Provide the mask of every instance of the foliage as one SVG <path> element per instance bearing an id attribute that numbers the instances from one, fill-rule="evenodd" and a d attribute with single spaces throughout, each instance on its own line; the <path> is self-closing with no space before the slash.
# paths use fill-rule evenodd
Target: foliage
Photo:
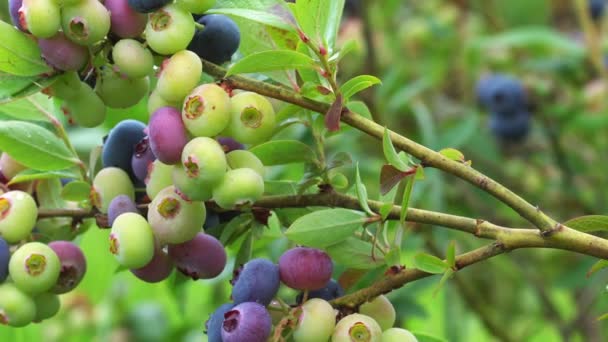
<path id="1" fill-rule="evenodd" d="M 591 23 L 581 0 L 572 8 L 557 1 L 509 1 L 499 5 L 489 1 L 345 1 L 337 1 L 219 0 L 209 13 L 227 14 L 238 24 L 243 36 L 236 58 L 222 67 L 203 60 L 203 82 L 214 80 L 228 89 L 254 91 L 273 100 L 278 126 L 272 139 L 248 148 L 266 167 L 264 197 L 212 231 L 227 248 L 229 265 L 218 278 L 192 282 L 178 272 L 159 284 L 144 284 L 122 268 L 108 252 L 108 231 L 100 228 L 89 192 L 99 164 L 101 139 L 120 119 L 133 118 L 148 121 L 147 97 L 128 109 L 110 109 L 104 123 L 94 128 L 77 127 L 63 117 L 61 100 L 51 99 L 41 91 L 57 80 L 29 36 L 0 20 L 0 149 L 28 168 L 13 177 L 9 186 L 37 185 L 40 206 L 39 219 L 62 220 L 92 266 L 75 292 L 63 296 L 60 316 L 22 329 L 0 328 L 0 340 L 60 340 L 67 334 L 73 340 L 110 339 L 126 332 L 136 334 L 145 330 L 140 308 L 148 305 L 160 311 L 153 340 L 200 340 L 203 324 L 213 310 L 230 298 L 229 279 L 234 268 L 255 256 L 277 260 L 284 250 L 297 244 L 324 249 L 336 263 L 334 273 L 348 293 L 331 304 L 347 313 L 376 295 L 387 293 L 397 310 L 397 325 L 412 330 L 420 341 L 555 340 L 587 340 L 608 335 L 604 319 L 608 308 L 604 303 L 608 250 L 605 187 L 604 129 L 608 126 L 606 68 L 601 62 L 604 35 L 600 23 Z M 522 80 L 533 111 L 531 131 L 525 141 L 500 141 L 487 128 L 488 115 L 478 107 L 474 86 L 485 74 L 507 72 Z M 536 17 L 537 8 L 547 9 L 553 3 L 555 21 L 568 33 L 579 33 L 576 16 L 584 23 L 584 45 Z M 295 293 L 283 289 L 279 296 L 291 300 Z M 63 178 L 77 179 L 62 188 L 58 180 Z"/>

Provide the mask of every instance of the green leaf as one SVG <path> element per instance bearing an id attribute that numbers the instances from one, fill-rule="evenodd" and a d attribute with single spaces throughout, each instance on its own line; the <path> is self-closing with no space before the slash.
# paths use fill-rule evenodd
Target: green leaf
<path id="1" fill-rule="evenodd" d="M 283 18 L 272 13 L 262 11 L 258 10 L 238 8 L 217 8 L 206 11 L 207 14 L 221 14 L 238 17 L 250 20 L 265 25 L 274 27 L 288 31 L 295 31 L 295 28 L 287 22 L 287 20 Z"/>
<path id="2" fill-rule="evenodd" d="M 80 201 L 88 200 L 91 190 L 91 185 L 83 181 L 73 181 L 66 184 L 63 188 L 61 192 L 61 196 L 64 200 L 71 201 L 82 202 Z"/>
<path id="3" fill-rule="evenodd" d="M 363 213 L 340 208 L 317 211 L 298 218 L 289 228 L 285 233 L 288 239 L 297 243 L 311 247 L 322 248 L 343 241 L 349 237 L 367 221 L 367 217 Z"/>
<path id="4" fill-rule="evenodd" d="M 606 313 L 602 315 L 597 318 L 596 321 L 602 321 L 608 319 L 608 313 Z"/>
<path id="5" fill-rule="evenodd" d="M 18 121 L 4 121 L 0 126 L 0 149 L 6 152 L 18 162 L 30 168 L 43 171 L 58 170 L 65 169 L 81 161 L 75 158 L 59 138 L 47 130 L 37 125 L 31 123 Z"/>
<path id="6" fill-rule="evenodd" d="M 95 174 L 97 163 L 101 156 L 103 151 L 103 147 L 101 146 L 95 146 L 95 147 L 91 149 L 89 156 L 89 178 L 93 179 Z"/>
<path id="7" fill-rule="evenodd" d="M 567 221 L 562 224 L 576 230 L 583 232 L 608 231 L 608 216 L 598 215 L 588 215 L 575 218 Z"/>
<path id="8" fill-rule="evenodd" d="M 369 75 L 360 75 L 351 79 L 342 85 L 340 89 L 346 101 L 351 97 L 357 93 L 365 89 L 377 84 L 381 84 L 381 80 L 376 77 Z"/>
<path id="9" fill-rule="evenodd" d="M 425 272 L 433 274 L 439 274 L 444 273 L 448 268 L 449 270 L 449 265 L 444 261 L 435 256 L 421 252 L 415 255 L 413 259 L 414 268 L 415 267 Z"/>
<path id="10" fill-rule="evenodd" d="M 356 171 L 356 192 L 359 203 L 361 207 L 369 216 L 373 216 L 377 215 L 370 209 L 368 202 L 368 197 L 367 190 L 361 179 L 360 173 L 359 170 L 358 164 L 357 162 Z"/>
<path id="11" fill-rule="evenodd" d="M 400 171 L 405 172 L 408 168 L 407 164 L 400 159 L 394 147 L 390 138 L 389 130 L 385 127 L 383 138 L 383 149 L 384 155 L 387 161 L 394 167 Z"/>
<path id="12" fill-rule="evenodd" d="M 265 181 L 264 186 L 264 195 L 297 195 L 297 183 L 290 181 Z"/>
<path id="13" fill-rule="evenodd" d="M 456 248 L 455 241 L 451 241 L 448 247 L 446 254 L 446 259 L 447 263 L 451 268 L 455 268 L 455 263 L 456 261 L 455 256 L 455 252 Z"/>
<path id="14" fill-rule="evenodd" d="M 0 35 L 3 39 L 0 39 L 0 71 L 6 72 L 14 75 L 25 76 L 32 76 L 53 71 L 44 61 L 41 57 L 41 53 L 36 41 L 9 24 L 4 22 L 0 21 Z"/>
<path id="15" fill-rule="evenodd" d="M 327 168 L 328 170 L 345 166 L 353 164 L 352 163 L 352 158 L 350 154 L 346 152 L 341 151 L 332 156 L 327 163 Z"/>
<path id="16" fill-rule="evenodd" d="M 254 235 L 250 230 L 246 235 L 240 247 L 236 257 L 235 264 L 235 269 L 240 266 L 244 264 L 252 258 L 253 247 L 254 243 Z"/>
<path id="17" fill-rule="evenodd" d="M 386 221 L 391 212 L 394 205 L 390 202 L 386 202 L 388 203 L 383 203 L 379 211 L 383 221 Z"/>
<path id="18" fill-rule="evenodd" d="M 409 207 L 409 203 L 411 196 L 411 195 L 415 181 L 415 177 L 409 177 L 407 180 L 406 186 L 404 191 L 403 196 L 401 203 L 400 220 L 401 225 L 405 224 L 406 217 L 407 215 L 407 211 Z"/>
<path id="19" fill-rule="evenodd" d="M 37 93 L 16 101 L 3 104 L 0 104 L 0 113 L 3 113 L 11 117 L 22 120 L 39 121 L 50 121 L 48 116 L 53 110 L 53 101 L 47 96 L 41 93 Z"/>
<path id="20" fill-rule="evenodd" d="M 56 80 L 56 76 L 52 77 L 42 77 L 20 76 L 13 75 L 0 72 L 0 104 L 8 103 L 39 92 L 50 85 Z"/>
<path id="21" fill-rule="evenodd" d="M 385 261 L 387 266 L 401 265 L 401 248 L 400 248 L 396 246 L 392 246 L 389 251 L 385 256 Z"/>
<path id="22" fill-rule="evenodd" d="M 333 245 L 326 248 L 326 250 L 334 262 L 347 268 L 364 269 L 373 269 L 385 264 L 384 258 L 376 248 L 374 259 L 371 255 L 372 245 L 373 244 L 351 237 L 344 241 Z"/>
<path id="23" fill-rule="evenodd" d="M 243 58 L 237 62 L 227 71 L 226 76 L 245 73 L 253 73 L 278 70 L 291 70 L 299 68 L 315 68 L 315 63 L 313 59 L 306 55 L 295 51 L 287 50 L 269 50 L 251 54 Z"/>
<path id="24" fill-rule="evenodd" d="M 35 180 L 47 179 L 60 178 L 77 178 L 80 176 L 75 171 L 68 169 L 64 170 L 48 171 L 43 171 L 31 169 L 27 169 L 15 175 L 10 181 L 8 185 L 19 183 Z"/>
<path id="25" fill-rule="evenodd" d="M 445 339 L 433 336 L 426 333 L 420 332 L 412 332 L 415 336 L 417 338 L 418 342 L 448 342 Z"/>
<path id="26" fill-rule="evenodd" d="M 245 215 L 240 215 L 232 219 L 224 228 L 220 237 L 222 244 L 226 246 L 238 240 L 238 239 L 251 225 L 253 219 L 250 214 L 243 214 Z"/>
<path id="27" fill-rule="evenodd" d="M 296 1 L 294 8 L 294 13 L 300 28 L 311 40 L 317 44 L 321 44 L 328 49 L 328 53 L 332 55 L 340 22 L 345 0 L 335 0 L 331 1 L 323 0 L 308 0 L 306 1 Z"/>
<path id="28" fill-rule="evenodd" d="M 363 101 L 349 101 L 346 106 L 350 111 L 364 117 L 368 119 L 373 120 L 373 118 L 371 112 L 367 106 Z"/>
<path id="29" fill-rule="evenodd" d="M 589 277 L 601 270 L 608 267 L 608 260 L 600 260 L 594 264 L 587 273 L 586 276 Z"/>
<path id="30" fill-rule="evenodd" d="M 446 270 L 439 282 L 437 286 L 434 290 L 433 292 L 433 296 L 437 296 L 436 295 L 443 287 L 449 278 L 453 277 L 451 276 L 456 272 L 452 269 L 450 268 Z"/>
<path id="31" fill-rule="evenodd" d="M 446 148 L 439 151 L 439 153 L 451 160 L 461 162 L 465 162 L 465 157 L 463 153 L 456 149 L 452 148 Z"/>
<path id="32" fill-rule="evenodd" d="M 280 165 L 292 163 L 296 163 L 309 162 L 315 159 L 315 155 L 312 149 L 307 145 L 301 142 L 294 140 L 272 140 L 254 147 L 249 150 L 258 157 L 262 162 L 266 166 Z"/>

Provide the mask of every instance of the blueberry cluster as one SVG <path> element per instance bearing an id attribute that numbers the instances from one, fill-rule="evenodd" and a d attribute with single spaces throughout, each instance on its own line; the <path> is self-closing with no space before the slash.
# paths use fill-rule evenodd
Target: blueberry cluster
<path id="1" fill-rule="evenodd" d="M 16 327 L 20 327 L 47 319 L 56 315 L 60 308 L 60 303 L 58 295 L 72 291 L 81 281 L 86 271 L 86 260 L 79 247 L 68 241 L 55 241 L 48 244 L 37 242 L 30 242 L 11 248 L 5 238 L 0 238 L 0 324 Z M 6 214 L 5 219 L 0 219 L 3 231 L 7 230 L 5 222 L 15 222 L 15 215 L 26 214 L 23 204 L 19 204 L 19 197 L 30 199 L 15 191 L 11 191 L 0 197 L 0 201 L 4 207 L 2 215 Z M 18 228 L 27 227 L 19 224 Z"/>
<path id="2" fill-rule="evenodd" d="M 217 64 L 229 61 L 240 45 L 240 32 L 238 27 L 230 18 L 220 15 L 203 15 L 215 4 L 215 0 L 104 0 L 10 0 L 9 8 L 13 24 L 37 40 L 42 56 L 49 66 L 62 73 L 58 80 L 44 92 L 63 101 L 62 109 L 72 123 L 85 127 L 94 127 L 100 125 L 106 117 L 106 108 L 127 108 L 133 106 L 148 95 L 150 88 L 150 78 L 154 76 L 155 66 L 154 54 L 170 56 L 175 55 L 173 66 L 166 68 L 163 85 L 151 95 L 151 106 L 180 105 L 186 89 L 200 78 L 201 68 L 200 62 L 192 62 L 193 57 L 204 58 Z M 172 92 L 166 88 L 181 82 L 180 76 L 189 75 L 190 82 Z M 197 26 L 192 15 L 202 15 Z M 189 69 L 175 70 L 183 67 L 198 68 L 197 72 Z"/>
<path id="3" fill-rule="evenodd" d="M 259 342 L 267 341 L 275 325 L 275 331 L 285 319 L 294 321 L 291 332 L 292 340 L 296 342 L 314 342 L 331 340 L 336 342 L 379 341 L 394 342 L 398 341 L 413 342 L 417 341 L 414 335 L 405 329 L 393 328 L 396 315 L 394 307 L 385 296 L 380 296 L 360 306 L 359 313 L 348 315 L 337 321 L 337 311 L 330 305 L 329 301 L 343 295 L 344 291 L 338 283 L 332 279 L 333 263 L 329 256 L 321 250 L 303 247 L 297 247 L 286 251 L 279 259 L 278 265 L 261 258 L 251 260 L 236 270 L 232 282 L 232 302 L 223 304 L 212 313 L 206 324 L 208 342 L 234 342 L 238 341 Z M 281 283 L 292 289 L 303 291 L 296 297 L 296 304 L 288 308 L 280 305 L 277 296 Z"/>
<path id="4" fill-rule="evenodd" d="M 56 315 L 60 308 L 59 295 L 67 293 L 76 288 L 83 278 L 87 268 L 86 259 L 81 249 L 72 242 L 57 239 L 46 244 L 31 238 L 35 233 L 48 225 L 56 229 L 58 221 L 50 223 L 38 219 L 38 207 L 36 199 L 30 194 L 32 188 L 24 187 L 23 190 L 9 189 L 4 193 L 0 187 L 0 324 L 19 327 L 50 318 Z M 0 183 L 6 183 L 25 168 L 4 152 L 0 157 Z"/>
<path id="5" fill-rule="evenodd" d="M 521 82 L 512 76 L 500 74 L 494 74 L 485 77 L 480 80 L 477 85 L 476 92 L 479 103 L 490 112 L 489 127 L 495 136 L 501 140 L 506 141 L 512 141 L 516 142 L 524 139 L 530 131 L 530 113 L 528 109 L 528 103 L 525 90 Z"/>

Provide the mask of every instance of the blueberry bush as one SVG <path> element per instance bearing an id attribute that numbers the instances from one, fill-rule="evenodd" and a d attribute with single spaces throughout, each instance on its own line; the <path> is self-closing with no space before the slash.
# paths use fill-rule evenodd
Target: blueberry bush
<path id="1" fill-rule="evenodd" d="M 608 245 L 605 186 L 608 73 L 604 55 L 608 34 L 603 1 L 320 0 L 0 0 L 0 341 L 208 341 L 212 342 L 605 341 L 608 337 L 606 294 Z"/>

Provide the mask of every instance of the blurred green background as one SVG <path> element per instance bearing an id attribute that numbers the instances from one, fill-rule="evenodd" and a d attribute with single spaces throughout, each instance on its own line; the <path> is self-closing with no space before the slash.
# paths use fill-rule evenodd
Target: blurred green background
<path id="1" fill-rule="evenodd" d="M 495 178 L 560 221 L 586 214 L 607 214 L 608 91 L 603 53 L 608 47 L 608 18 L 592 24 L 591 31 L 582 28 L 589 13 L 576 10 L 575 0 L 418 0 L 350 0 L 340 31 L 340 41 L 354 50 L 341 61 L 339 77 L 342 82 L 358 74 L 373 74 L 382 79 L 383 84 L 359 95 L 360 100 L 370 109 L 375 120 L 412 139 L 434 149 L 453 147 L 462 151 L 475 168 Z M 608 311 L 607 272 L 601 272 L 586 278 L 586 273 L 596 260 L 560 251 L 538 250 L 519 250 L 460 271 L 438 294 L 432 295 L 439 280 L 436 276 L 416 282 L 388 295 L 398 311 L 397 325 L 447 341 L 608 341 L 608 322 L 595 320 Z M 214 308 L 229 300 L 231 268 L 242 241 L 230 247 L 231 262 L 222 276 L 210 281 L 189 281 L 175 275 L 160 284 L 145 284 L 120 269 L 107 250 L 107 230 L 90 229 L 77 240 L 85 252 L 90 268 L 82 284 L 71 294 L 62 296 L 62 311 L 56 318 L 18 330 L 0 326 L 0 341 L 205 341 L 204 323 Z M 523 143 L 499 143 L 487 129 L 488 114 L 477 107 L 474 90 L 479 77 L 492 72 L 510 73 L 522 80 L 533 103 L 532 131 Z M 411 206 L 480 218 L 511 227 L 530 226 L 507 207 L 464 181 L 427 169 L 425 180 L 416 184 Z M 328 138 L 328 153 L 348 152 L 358 161 L 371 198 L 378 198 L 379 169 L 384 162 L 381 147 L 376 140 L 350 129 L 345 134 Z M 407 265 L 415 253 L 424 250 L 441 255 L 449 242 L 456 239 L 460 253 L 485 243 L 467 235 L 421 225 L 411 225 L 404 242 L 403 262 Z M 85 157 L 115 123 L 128 116 L 148 120 L 144 103 L 129 110 L 113 111 L 102 129 L 71 129 L 70 135 Z M 255 241 L 253 255 L 277 259 L 288 243 L 274 227 Z M 302 165 L 275 167 L 269 172 L 274 180 L 300 180 L 304 172 Z M 281 132 L 279 136 L 302 140 L 311 139 L 307 130 L 295 125 Z M 381 272 L 371 272 L 355 286 L 368 286 Z M 353 182 L 353 167 L 348 165 L 340 170 Z M 293 301 L 294 292 L 281 293 Z M 584 11 L 588 2 L 581 1 Z"/>

